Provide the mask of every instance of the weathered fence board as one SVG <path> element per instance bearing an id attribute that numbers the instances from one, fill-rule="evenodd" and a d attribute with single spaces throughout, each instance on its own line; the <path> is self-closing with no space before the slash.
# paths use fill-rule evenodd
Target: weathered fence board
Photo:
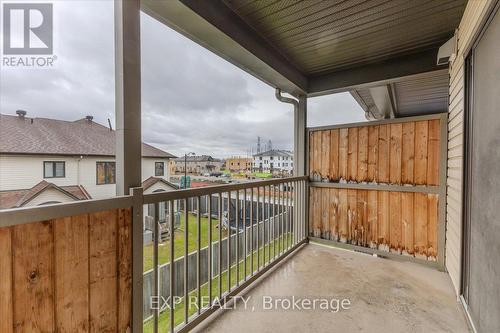
<path id="1" fill-rule="evenodd" d="M 437 260 L 439 248 L 439 230 L 440 210 L 439 195 L 436 189 L 444 180 L 438 179 L 441 160 L 441 141 L 443 137 L 440 115 L 426 117 L 402 119 L 372 124 L 368 123 L 317 128 L 309 130 L 309 176 L 312 181 L 310 195 L 310 231 L 313 236 L 430 260 Z M 383 187 L 388 185 L 392 186 L 389 191 Z"/>
<path id="2" fill-rule="evenodd" d="M 311 192 L 315 193 L 320 199 L 319 204 L 314 204 L 311 197 L 312 212 L 310 217 L 315 221 L 313 234 L 323 238 L 361 246 L 376 248 L 381 250 L 435 260 L 437 255 L 437 224 L 438 196 L 434 194 L 387 191 L 373 191 L 350 189 L 311 188 Z M 324 208 L 323 203 L 329 204 Z"/>
<path id="3" fill-rule="evenodd" d="M 0 250 L 2 254 L 0 258 L 0 332 L 124 332 L 130 327 L 131 305 L 131 214 L 130 209 L 115 209 L 107 211 L 0 228 Z"/>

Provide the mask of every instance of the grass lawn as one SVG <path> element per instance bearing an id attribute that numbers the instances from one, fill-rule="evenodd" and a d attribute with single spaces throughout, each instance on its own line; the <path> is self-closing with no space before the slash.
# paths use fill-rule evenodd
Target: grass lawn
<path id="1" fill-rule="evenodd" d="M 259 172 L 254 172 L 252 175 L 258 178 L 272 178 L 272 174 L 271 173 Z"/>
<path id="2" fill-rule="evenodd" d="M 182 212 L 181 217 L 181 221 L 179 229 L 176 229 L 174 233 L 174 258 L 178 258 L 184 256 L 184 227 L 185 225 L 184 216 Z M 188 253 L 197 250 L 197 216 L 189 213 L 188 218 Z M 159 265 L 170 262 L 170 241 L 161 243 L 159 247 Z M 144 247 L 144 272 L 153 269 L 153 244 Z M 201 248 L 208 246 L 208 227 L 209 222 L 207 217 L 201 217 Z M 212 241 L 217 241 L 219 238 L 219 230 L 218 228 L 219 220 L 212 218 Z M 223 230 L 223 238 L 227 236 L 227 231 Z"/>
<path id="3" fill-rule="evenodd" d="M 267 264 L 269 261 L 269 252 L 270 250 L 272 259 L 275 247 L 277 254 L 282 248 L 281 236 L 270 244 L 260 248 L 258 252 L 261 267 L 262 267 L 264 255 Z M 215 299 L 219 294 L 218 287 L 220 278 L 222 288 L 221 292 L 222 294 L 228 290 L 228 270 L 222 272 L 222 275 L 212 279 L 212 298 Z M 170 312 L 168 309 L 159 315 L 159 332 L 168 332 L 170 323 Z M 174 307 L 174 321 L 175 327 L 184 321 L 184 308 L 185 298 L 181 302 Z M 189 317 L 197 312 L 197 304 L 190 301 L 192 297 L 196 297 L 198 292 L 195 290 L 190 293 L 189 292 L 188 303 L 189 301 L 188 310 Z M 257 251 L 254 251 L 253 254 L 246 256 L 247 271 L 247 275 L 249 275 L 251 264 L 251 258 L 253 255 L 253 271 L 257 271 Z M 236 264 L 230 267 L 231 284 L 233 288 L 236 284 L 237 277 Z M 153 332 L 153 319 L 144 322 L 144 332 Z M 208 297 L 208 283 L 205 283 L 200 289 L 200 293 L 201 297 Z M 239 281 L 242 281 L 244 277 L 244 259 L 239 264 Z M 285 244 L 290 239 L 291 235 L 285 236 L 284 237 Z"/>

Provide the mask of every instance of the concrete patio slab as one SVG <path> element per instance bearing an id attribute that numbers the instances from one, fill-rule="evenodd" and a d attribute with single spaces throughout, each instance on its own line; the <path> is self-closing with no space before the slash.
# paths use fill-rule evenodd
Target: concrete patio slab
<path id="1" fill-rule="evenodd" d="M 394 261 L 359 253 L 312 244 L 308 244 L 266 277 L 263 281 L 245 295 L 247 304 L 246 309 L 242 300 L 236 303 L 236 309 L 226 310 L 204 327 L 199 328 L 199 332 L 261 332 L 265 333 L 292 332 L 426 332 L 470 332 L 464 314 L 453 291 L 448 274 L 415 263 Z M 303 304 L 299 302 L 302 310 L 286 308 L 292 297 L 296 299 L 323 299 L 344 301 L 344 305 L 351 304 L 336 312 L 335 302 L 331 303 L 329 310 L 321 309 L 317 300 L 316 309 L 305 310 Z M 268 309 L 270 304 L 278 304 L 278 308 Z"/>

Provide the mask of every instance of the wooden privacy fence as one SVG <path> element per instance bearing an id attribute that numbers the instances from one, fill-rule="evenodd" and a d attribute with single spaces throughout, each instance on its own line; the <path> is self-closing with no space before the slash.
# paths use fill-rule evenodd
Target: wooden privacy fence
<path id="1" fill-rule="evenodd" d="M 125 332 L 130 329 L 131 317 L 132 258 L 131 237 L 131 208 L 121 208 L 67 217 L 16 225 L 0 228 L 0 332 Z"/>
<path id="2" fill-rule="evenodd" d="M 444 216 L 447 119 L 445 114 L 432 115 L 308 129 L 308 167 L 310 179 L 310 213 L 309 224 L 310 236 L 387 252 L 396 253 L 443 263 L 444 257 Z"/>

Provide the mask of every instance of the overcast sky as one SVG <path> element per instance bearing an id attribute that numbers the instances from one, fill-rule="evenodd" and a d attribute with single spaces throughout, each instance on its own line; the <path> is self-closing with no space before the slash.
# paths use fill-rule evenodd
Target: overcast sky
<path id="1" fill-rule="evenodd" d="M 274 89 L 148 16 L 141 14 L 142 70 L 142 113 L 143 140 L 179 156 L 187 152 L 224 157 L 232 155 L 245 155 L 256 146 L 257 136 L 261 136 L 263 141 L 272 140 L 274 148 L 292 149 L 293 123 L 293 114 L 291 105 L 280 103 L 274 98 Z M 98 123 L 106 124 L 109 117 L 114 125 L 114 64 L 113 1 L 54 1 L 54 53 L 57 57 L 54 68 L 45 69 L 1 68 L 0 83 L 0 109 L 2 114 L 14 114 L 17 109 L 27 110 L 30 117 L 44 117 L 68 120 L 75 120 L 91 114 Z M 364 120 L 363 112 L 349 93 L 308 99 L 308 114 L 310 126 L 360 121 Z"/>

